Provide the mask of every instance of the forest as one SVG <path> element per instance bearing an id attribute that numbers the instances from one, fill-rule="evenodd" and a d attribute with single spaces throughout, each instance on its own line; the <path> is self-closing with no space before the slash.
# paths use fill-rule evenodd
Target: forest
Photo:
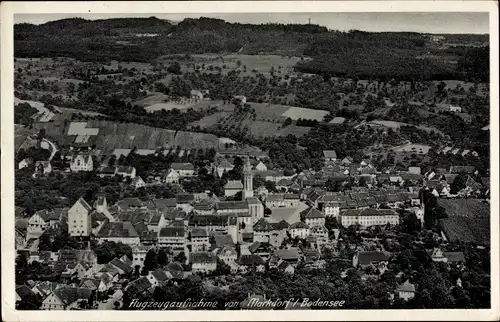
<path id="1" fill-rule="evenodd" d="M 15 57 L 48 57 L 65 56 L 87 61 L 107 62 L 111 60 L 151 62 L 163 55 L 206 53 L 274 54 L 292 56 L 312 57 L 312 60 L 299 62 L 296 67 L 298 71 L 323 75 L 340 76 L 387 80 L 394 78 L 408 80 L 451 79 L 487 80 L 489 71 L 488 47 L 476 48 L 456 47 L 452 49 L 438 49 L 429 47 L 427 36 L 422 34 L 401 32 L 395 33 L 376 33 L 353 30 L 346 32 L 332 31 L 319 25 L 279 24 L 265 24 L 259 25 L 232 23 L 210 18 L 186 19 L 176 25 L 164 20 L 152 17 L 137 19 L 112 19 L 91 21 L 77 18 L 60 20 L 40 25 L 18 24 L 14 26 Z M 467 42 L 478 43 L 488 42 L 484 34 L 460 38 Z M 440 57 L 443 51 L 459 60 L 456 66 Z M 430 58 L 422 58 L 421 55 L 432 51 L 434 55 Z M 151 33 L 155 37 L 141 37 L 136 35 Z"/>

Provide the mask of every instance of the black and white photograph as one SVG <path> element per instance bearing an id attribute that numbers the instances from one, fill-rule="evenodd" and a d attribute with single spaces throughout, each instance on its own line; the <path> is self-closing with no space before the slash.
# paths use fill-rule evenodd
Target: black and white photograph
<path id="1" fill-rule="evenodd" d="M 498 29 L 492 39 L 491 5 L 478 6 L 478 10 L 417 12 L 404 10 L 363 12 L 282 12 L 286 7 L 264 12 L 230 12 L 230 1 L 223 11 L 196 12 L 196 7 L 184 2 L 185 13 L 170 13 L 166 4 L 161 11 L 143 13 L 119 11 L 43 12 L 14 12 L 11 19 L 12 57 L 2 57 L 2 68 L 12 68 L 8 79 L 2 77 L 2 95 L 12 99 L 7 106 L 2 100 L 2 249 L 13 253 L 9 280 L 13 316 L 29 313 L 33 321 L 49 311 L 66 311 L 69 320 L 89 311 L 133 316 L 147 320 L 149 312 L 161 311 L 167 320 L 174 311 L 197 312 L 193 319 L 201 320 L 220 310 L 238 320 L 257 312 L 278 310 L 292 319 L 312 319 L 316 313 L 327 319 L 362 310 L 383 310 L 379 317 L 365 311 L 369 320 L 406 309 L 437 313 L 441 309 L 491 312 L 483 318 L 498 319 L 498 208 L 498 169 L 498 136 L 498 93 L 498 69 L 492 86 L 492 60 L 498 68 Z M 406 311 L 404 318 L 418 319 L 419 315 Z M 4 231 L 9 231 L 9 243 L 4 243 Z M 490 55 L 494 40 L 496 58 Z"/>

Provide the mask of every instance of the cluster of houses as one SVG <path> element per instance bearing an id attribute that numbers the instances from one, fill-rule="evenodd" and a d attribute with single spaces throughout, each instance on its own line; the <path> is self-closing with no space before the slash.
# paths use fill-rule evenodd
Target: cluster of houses
<path id="1" fill-rule="evenodd" d="M 60 284 L 43 282 L 19 286 L 19 299 L 32 292 L 43 296 L 42 309 L 71 309 L 91 301 L 92 291 L 104 291 L 121 288 L 124 281 L 130 281 L 124 288 L 132 294 L 147 292 L 172 280 L 186 278 L 195 274 L 209 274 L 217 270 L 221 262 L 228 265 L 232 274 L 244 274 L 253 269 L 260 271 L 274 267 L 292 275 L 298 264 L 319 268 L 324 266 L 323 252 L 326 248 L 338 255 L 341 243 L 340 229 L 326 229 L 327 219 L 333 218 L 344 227 L 356 225 L 362 227 L 396 225 L 400 223 L 399 209 L 404 208 L 413 211 L 423 224 L 423 208 L 419 193 L 421 187 L 428 189 L 437 196 L 449 196 L 447 190 L 457 174 L 468 174 L 467 186 L 482 185 L 474 180 L 474 168 L 465 166 L 449 169 L 432 169 L 423 173 L 419 167 L 411 167 L 404 173 L 390 174 L 379 173 L 367 159 L 357 163 L 351 158 L 337 159 L 335 151 L 324 151 L 324 169 L 318 172 L 308 171 L 289 177 L 280 171 L 272 170 L 261 160 L 246 159 L 243 170 L 243 181 L 229 181 L 224 188 L 226 198 L 204 193 L 178 193 L 175 198 L 142 201 L 137 198 L 124 198 L 109 207 L 105 196 L 101 194 L 92 204 L 80 197 L 71 207 L 40 210 L 30 216 L 25 227 L 16 227 L 16 249 L 27 254 L 28 262 L 46 262 L 68 282 Z M 97 255 L 91 250 L 38 251 L 40 237 L 46 233 L 52 238 L 59 232 L 58 228 L 67 229 L 69 235 L 83 241 L 118 242 L 131 246 L 132 258 L 124 256 L 103 264 L 97 264 Z M 368 250 L 356 249 L 352 262 L 353 267 L 372 272 L 375 268 L 381 275 L 387 268 L 391 255 L 381 250 Z M 131 272 L 143 268 L 147 252 L 168 249 L 170 264 L 131 281 Z M 325 176 L 330 177 L 365 177 L 370 184 L 341 192 L 324 191 Z M 172 163 L 165 179 L 166 183 L 177 184 L 180 179 L 196 175 L 195 167 L 189 163 Z M 98 172 L 99 177 L 120 175 L 131 178 L 133 185 L 146 185 L 132 167 L 102 167 Z M 464 261 L 463 253 L 447 253 L 436 248 L 428 253 L 434 261 L 456 264 Z M 79 154 L 71 157 L 71 171 L 88 171 L 93 166 L 91 157 Z M 220 177 L 234 168 L 229 158 L 224 157 L 215 162 L 213 172 Z M 281 193 L 271 193 L 264 187 L 253 188 L 253 178 L 257 175 L 268 181 L 273 181 Z M 407 281 L 394 292 L 402 299 L 409 300 L 414 296 L 416 286 Z M 280 220 L 268 215 L 266 210 L 292 212 L 300 208 L 297 220 Z M 394 184 L 373 189 L 377 180 L 387 180 Z M 182 252 L 187 259 L 181 263 L 171 260 Z M 241 193 L 241 200 L 234 200 L 237 193 Z M 412 185 L 400 185 L 408 180 Z M 75 276 L 80 282 L 75 284 Z"/>

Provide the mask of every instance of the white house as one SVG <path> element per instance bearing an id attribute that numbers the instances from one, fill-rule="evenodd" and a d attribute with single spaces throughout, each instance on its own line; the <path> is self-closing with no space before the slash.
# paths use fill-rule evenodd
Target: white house
<path id="1" fill-rule="evenodd" d="M 216 270 L 217 266 L 217 255 L 207 252 L 200 252 L 196 253 L 191 253 L 190 258 L 190 262 L 192 265 L 192 269 L 193 273 L 208 273 Z"/>
<path id="2" fill-rule="evenodd" d="M 137 176 L 132 180 L 131 185 L 136 189 L 142 188 L 146 185 L 144 181 L 140 176 Z"/>
<path id="3" fill-rule="evenodd" d="M 397 293 L 399 298 L 405 301 L 412 300 L 415 296 L 415 285 L 411 283 L 407 280 L 406 282 L 401 285 L 397 286 L 396 293 Z"/>
<path id="4" fill-rule="evenodd" d="M 135 167 L 129 166 L 118 166 L 116 170 L 116 175 L 119 175 L 123 177 L 128 178 L 134 179 L 136 176 L 136 171 Z"/>
<path id="5" fill-rule="evenodd" d="M 93 171 L 93 163 L 92 156 L 89 154 L 79 153 L 72 156 L 70 166 L 71 171 L 75 172 L 86 171 Z"/>
<path id="6" fill-rule="evenodd" d="M 180 177 L 179 173 L 173 170 L 169 170 L 165 178 L 165 182 L 167 183 L 174 184 L 178 184 L 180 179 Z"/>
<path id="7" fill-rule="evenodd" d="M 292 238 L 298 238 L 305 239 L 310 233 L 310 229 L 308 225 L 302 222 L 297 222 L 291 225 L 290 225 L 288 229 Z"/>
<path id="8" fill-rule="evenodd" d="M 91 215 L 92 208 L 83 198 L 79 198 L 75 203 L 68 211 L 68 231 L 70 235 L 74 237 L 79 236 L 84 236 L 89 237 L 92 230 Z"/>
<path id="9" fill-rule="evenodd" d="M 226 197 L 229 197 L 233 196 L 239 192 L 242 192 L 243 190 L 243 184 L 241 181 L 237 180 L 229 180 L 224 187 L 224 193 Z"/>
<path id="10" fill-rule="evenodd" d="M 312 207 L 310 208 L 305 210 L 300 214 L 304 217 L 305 222 L 308 226 L 323 225 L 325 224 L 325 217 L 323 213 L 317 209 Z"/>
<path id="11" fill-rule="evenodd" d="M 67 286 L 63 286 L 53 290 L 48 297 L 44 299 L 41 306 L 42 310 L 67 310 L 77 308 L 80 301 L 88 301 L 91 295 L 92 291 L 86 288 L 78 288 Z"/>
<path id="12" fill-rule="evenodd" d="M 194 175 L 195 173 L 195 169 L 192 163 L 172 163 L 170 169 L 176 172 L 181 176 L 179 177 L 189 177 Z"/>

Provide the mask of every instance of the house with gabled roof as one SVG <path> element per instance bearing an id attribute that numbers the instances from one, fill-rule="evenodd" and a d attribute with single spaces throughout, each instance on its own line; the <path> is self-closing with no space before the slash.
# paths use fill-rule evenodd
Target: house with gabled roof
<path id="1" fill-rule="evenodd" d="M 116 170 L 116 175 L 121 176 L 125 178 L 129 178 L 134 179 L 136 176 L 136 171 L 135 167 L 129 166 L 118 166 Z"/>
<path id="2" fill-rule="evenodd" d="M 42 310 L 68 310 L 78 308 L 79 302 L 84 301 L 88 302 L 89 299 L 92 293 L 91 289 L 85 288 L 73 287 L 67 286 L 63 286 L 53 290 L 49 296 L 43 300 L 42 305 Z"/>
<path id="3" fill-rule="evenodd" d="M 323 213 L 317 209 L 312 207 L 309 207 L 311 208 L 305 210 L 300 213 L 301 218 L 303 218 L 306 224 L 310 227 L 316 225 L 324 225 L 325 223 L 325 217 Z"/>
<path id="4" fill-rule="evenodd" d="M 93 171 L 93 160 L 91 155 L 87 153 L 77 153 L 72 156 L 70 166 L 71 171 L 75 172 L 88 171 Z"/>
<path id="5" fill-rule="evenodd" d="M 68 211 L 68 231 L 72 237 L 80 236 L 84 236 L 89 237 L 92 231 L 92 223 L 91 216 L 92 208 L 81 196 L 75 203 Z"/>
<path id="6" fill-rule="evenodd" d="M 122 222 L 104 222 L 104 223 L 97 232 L 95 237 L 98 241 L 100 243 L 107 241 L 121 242 L 125 244 L 132 245 L 140 245 L 140 238 L 134 227 L 130 221 L 124 221 Z"/>
<path id="7" fill-rule="evenodd" d="M 157 269 L 155 270 L 149 271 L 147 277 L 153 288 L 154 287 L 161 287 L 165 285 L 172 277 L 172 275 L 169 271 L 165 271 L 161 269 Z"/>
<path id="8" fill-rule="evenodd" d="M 151 290 L 153 286 L 149 280 L 146 276 L 142 276 L 142 277 L 132 281 L 125 287 L 125 291 L 127 291 L 129 295 L 130 293 L 131 298 L 135 298 L 140 296 L 144 294 L 148 294 L 149 295 L 151 294 L 150 290 Z"/>
<path id="9" fill-rule="evenodd" d="M 395 292 L 396 292 L 399 298 L 405 301 L 412 300 L 415 296 L 416 291 L 415 284 L 410 283 L 408 279 L 405 282 L 397 287 Z"/>
<path id="10" fill-rule="evenodd" d="M 194 175 L 195 173 L 195 169 L 193 164 L 189 163 L 172 163 L 170 169 L 178 173 L 180 177 L 189 177 Z"/>
<path id="11" fill-rule="evenodd" d="M 245 254 L 247 255 L 242 255 L 238 258 L 237 263 L 239 265 L 239 269 L 241 273 L 245 273 L 249 271 L 249 270 L 253 268 L 257 271 L 264 271 L 265 269 L 265 262 L 263 258 L 257 255 L 253 254 Z"/>
<path id="12" fill-rule="evenodd" d="M 335 150 L 324 150 L 323 153 L 323 155 L 325 163 L 335 162 L 337 159 L 337 155 Z"/>
<path id="13" fill-rule="evenodd" d="M 146 185 L 145 181 L 140 176 L 136 176 L 131 182 L 131 186 L 135 188 L 133 189 L 139 189 L 145 187 Z"/>
<path id="14" fill-rule="evenodd" d="M 207 252 L 199 252 L 195 253 L 191 253 L 190 257 L 190 261 L 192 268 L 193 273 L 207 273 L 215 271 L 217 267 L 217 255 L 213 253 Z"/>
<path id="15" fill-rule="evenodd" d="M 57 213 L 51 210 L 47 210 L 43 209 L 45 210 L 40 210 L 36 212 L 30 217 L 28 221 L 27 232 L 28 236 L 38 236 L 42 234 L 46 229 L 55 225 L 60 219 Z"/>
<path id="16" fill-rule="evenodd" d="M 291 224 L 288 229 L 289 233 L 290 231 L 291 238 L 298 238 L 305 239 L 310 233 L 310 227 L 306 224 L 303 222 L 298 222 Z"/>
<path id="17" fill-rule="evenodd" d="M 242 192 L 243 190 L 243 185 L 241 181 L 239 180 L 229 180 L 224 187 L 224 194 L 226 197 L 230 197 L 233 196 L 239 192 Z"/>
<path id="18" fill-rule="evenodd" d="M 209 235 L 206 229 L 202 228 L 193 228 L 190 232 L 191 240 L 192 252 L 203 252 L 208 251 L 210 247 L 209 236 Z"/>
<path id="19" fill-rule="evenodd" d="M 170 247 L 174 250 L 184 250 L 186 243 L 186 231 L 184 227 L 166 227 L 161 229 L 158 235 L 158 242 L 160 246 L 165 247 Z"/>
<path id="20" fill-rule="evenodd" d="M 366 269 L 368 267 L 372 267 L 378 269 L 382 273 L 386 271 L 389 260 L 390 254 L 386 252 L 380 251 L 358 251 L 353 257 L 353 266 L 358 267 L 362 269 Z"/>

